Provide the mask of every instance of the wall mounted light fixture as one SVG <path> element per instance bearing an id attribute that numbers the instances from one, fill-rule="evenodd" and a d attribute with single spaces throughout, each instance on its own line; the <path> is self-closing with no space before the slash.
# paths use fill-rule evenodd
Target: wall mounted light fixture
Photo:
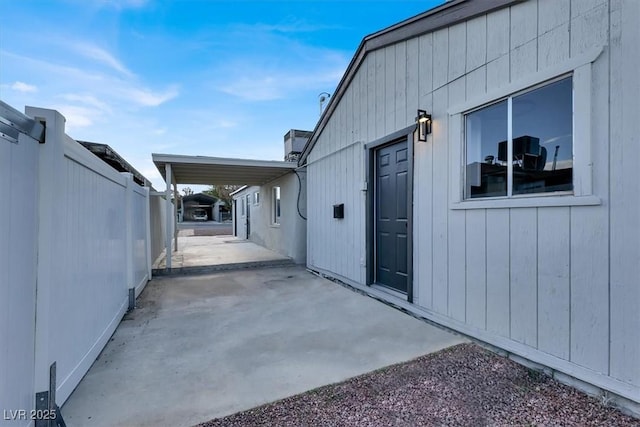
<path id="1" fill-rule="evenodd" d="M 431 115 L 424 110 L 418 109 L 417 114 L 416 121 L 418 133 L 418 140 L 422 142 L 427 141 L 427 135 L 431 133 L 432 129 L 432 120 Z"/>

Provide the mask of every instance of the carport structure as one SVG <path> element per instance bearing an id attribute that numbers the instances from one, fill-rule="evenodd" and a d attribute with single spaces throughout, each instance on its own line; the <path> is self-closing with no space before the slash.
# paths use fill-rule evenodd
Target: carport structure
<path id="1" fill-rule="evenodd" d="M 292 171 L 298 166 L 295 162 L 212 157 L 165 154 L 152 153 L 152 159 L 160 173 L 164 177 L 166 185 L 165 196 L 167 217 L 165 246 L 166 254 L 166 269 L 171 270 L 172 230 L 173 232 L 173 249 L 177 251 L 177 218 L 176 205 L 171 202 L 172 185 L 174 197 L 177 201 L 177 184 L 208 185 L 263 185 Z"/>

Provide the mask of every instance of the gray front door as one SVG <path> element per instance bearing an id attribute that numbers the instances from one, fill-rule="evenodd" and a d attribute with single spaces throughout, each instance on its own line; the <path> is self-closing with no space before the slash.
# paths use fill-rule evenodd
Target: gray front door
<path id="1" fill-rule="evenodd" d="M 407 292 L 408 260 L 407 256 L 408 242 L 407 238 L 408 226 L 408 149 L 406 140 L 376 150 L 375 158 L 376 162 L 375 217 L 375 283 L 392 288 L 403 293 Z"/>

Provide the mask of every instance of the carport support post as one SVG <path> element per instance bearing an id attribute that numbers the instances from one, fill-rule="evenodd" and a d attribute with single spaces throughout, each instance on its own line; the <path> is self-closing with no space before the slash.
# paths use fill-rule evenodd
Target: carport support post
<path id="1" fill-rule="evenodd" d="M 178 229 L 177 224 L 178 202 L 178 196 L 177 183 L 175 179 L 175 175 L 171 178 L 173 179 L 174 197 L 174 210 L 175 208 L 174 215 L 174 251 L 178 252 Z"/>
<path id="2" fill-rule="evenodd" d="M 171 164 L 167 163 L 165 167 L 166 174 L 165 181 L 166 181 L 165 200 L 166 205 L 165 211 L 166 215 L 165 244 L 166 247 L 165 252 L 165 265 L 167 270 L 171 270 L 172 242 L 172 229 L 174 221 L 172 217 L 173 216 L 173 208 L 171 200 L 172 169 Z"/>

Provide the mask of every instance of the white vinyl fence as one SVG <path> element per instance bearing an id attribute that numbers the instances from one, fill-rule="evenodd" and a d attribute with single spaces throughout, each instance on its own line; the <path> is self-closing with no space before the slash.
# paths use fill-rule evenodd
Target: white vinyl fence
<path id="1" fill-rule="evenodd" d="M 5 191 L 0 213 L 0 425 L 29 425 L 29 419 L 13 420 L 10 411 L 31 410 L 36 407 L 36 393 L 49 391 L 51 365 L 56 362 L 55 401 L 59 406 L 63 404 L 104 347 L 128 308 L 131 295 L 138 296 L 151 276 L 151 232 L 149 188 L 137 186 L 130 174 L 117 172 L 65 134 L 65 119 L 57 111 L 28 107 L 25 114 L 45 124 L 43 143 L 21 132 L 17 141 L 0 137 L 0 183 Z M 18 112 L 0 102 L 0 115 L 5 123 L 16 119 Z"/>

